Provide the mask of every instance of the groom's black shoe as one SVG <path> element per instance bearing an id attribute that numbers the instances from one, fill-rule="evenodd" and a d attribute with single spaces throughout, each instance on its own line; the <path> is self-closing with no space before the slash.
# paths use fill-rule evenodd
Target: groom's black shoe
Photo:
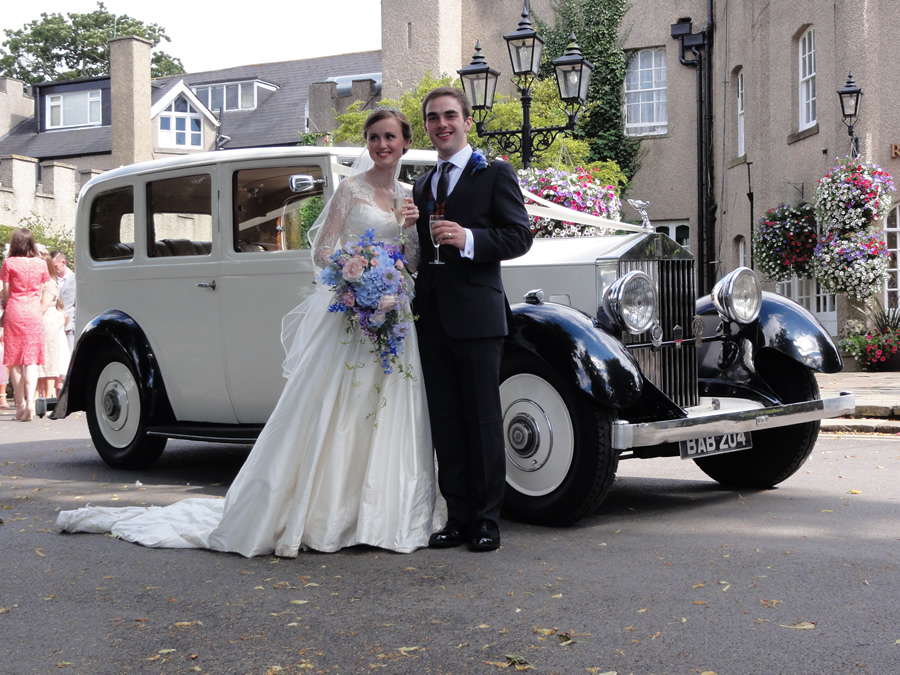
<path id="1" fill-rule="evenodd" d="M 444 528 L 432 534 L 429 540 L 429 547 L 434 548 L 448 548 L 460 546 L 469 539 L 468 529 L 460 524 L 449 522 Z"/>
<path id="2" fill-rule="evenodd" d="M 500 546 L 500 535 L 498 526 L 492 522 L 486 520 L 482 521 L 477 521 L 470 531 L 469 535 L 468 546 L 471 551 L 481 552 L 497 550 Z"/>

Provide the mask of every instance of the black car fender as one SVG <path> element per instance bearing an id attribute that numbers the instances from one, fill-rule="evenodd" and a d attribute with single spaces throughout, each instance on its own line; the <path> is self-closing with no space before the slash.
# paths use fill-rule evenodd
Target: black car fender
<path id="1" fill-rule="evenodd" d="M 171 408 L 168 401 L 159 366 L 147 337 L 140 325 L 130 315 L 118 310 L 108 310 L 93 319 L 83 330 L 73 352 L 65 382 L 51 417 L 55 419 L 60 419 L 75 411 L 87 410 L 87 388 L 95 360 L 103 351 L 117 347 L 130 357 L 135 369 L 135 374 L 142 397 L 148 404 L 151 418 L 158 419 L 171 416 Z"/>
<path id="2" fill-rule="evenodd" d="M 588 393 L 600 404 L 618 409 L 630 407 L 640 398 L 644 380 L 639 368 L 620 340 L 603 330 L 596 320 L 581 311 L 568 306 L 554 303 L 527 304 L 523 303 L 511 306 L 515 324 L 506 340 L 505 349 L 509 351 L 525 350 L 539 357 L 564 377 L 571 385 Z"/>
<path id="3" fill-rule="evenodd" d="M 763 292 L 759 318 L 753 323 L 743 326 L 733 323 L 724 322 L 718 314 L 709 296 L 699 299 L 695 307 L 704 324 L 703 343 L 698 353 L 699 375 L 702 392 L 708 395 L 733 395 L 752 396 L 752 392 L 763 393 L 762 401 L 771 401 L 770 390 L 757 374 L 757 361 L 765 359 L 767 350 L 774 350 L 816 372 L 830 373 L 839 372 L 843 365 L 839 351 L 831 337 L 821 324 L 809 311 L 786 297 L 770 292 Z"/>

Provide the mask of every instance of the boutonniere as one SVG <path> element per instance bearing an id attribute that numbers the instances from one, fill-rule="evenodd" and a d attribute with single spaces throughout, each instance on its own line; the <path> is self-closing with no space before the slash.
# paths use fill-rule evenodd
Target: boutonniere
<path id="1" fill-rule="evenodd" d="M 483 154 L 479 150 L 474 150 L 472 158 L 472 165 L 473 167 L 471 173 L 473 175 L 479 171 L 487 168 L 489 164 L 487 160 Z"/>

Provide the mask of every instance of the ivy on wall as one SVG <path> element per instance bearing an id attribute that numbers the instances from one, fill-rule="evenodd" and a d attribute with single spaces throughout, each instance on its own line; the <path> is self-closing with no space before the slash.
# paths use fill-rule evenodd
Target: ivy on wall
<path id="1" fill-rule="evenodd" d="M 562 55 L 568 45 L 570 32 L 574 32 L 579 46 L 584 56 L 593 66 L 588 95 L 588 110 L 580 119 L 576 135 L 580 135 L 589 144 L 591 161 L 614 160 L 630 180 L 639 168 L 640 139 L 624 134 L 622 97 L 627 58 L 622 46 L 620 30 L 628 5 L 627 0 L 558 0 L 553 6 L 553 26 L 546 22 L 539 16 L 534 17 L 537 30 L 545 40 L 542 76 L 554 78 L 552 60 Z"/>

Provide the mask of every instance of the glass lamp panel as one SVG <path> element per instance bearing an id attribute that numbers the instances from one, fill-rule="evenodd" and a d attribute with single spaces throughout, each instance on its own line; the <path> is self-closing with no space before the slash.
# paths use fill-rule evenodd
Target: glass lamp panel
<path id="1" fill-rule="evenodd" d="M 591 74 L 592 70 L 591 66 L 584 62 L 581 69 L 581 74 L 579 82 L 580 88 L 578 96 L 580 101 L 586 101 L 588 97 L 588 92 Z"/>

